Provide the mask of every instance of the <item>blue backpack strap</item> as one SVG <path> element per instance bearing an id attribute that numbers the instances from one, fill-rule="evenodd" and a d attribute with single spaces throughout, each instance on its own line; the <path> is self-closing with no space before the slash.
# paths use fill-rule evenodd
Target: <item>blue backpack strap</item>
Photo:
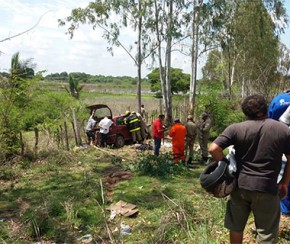
<path id="1" fill-rule="evenodd" d="M 275 120 L 279 120 L 280 117 L 285 111 L 290 104 L 290 91 L 286 91 L 284 92 L 279 94 L 275 97 L 273 99 L 270 104 L 268 111 L 268 117 L 273 119 Z"/>

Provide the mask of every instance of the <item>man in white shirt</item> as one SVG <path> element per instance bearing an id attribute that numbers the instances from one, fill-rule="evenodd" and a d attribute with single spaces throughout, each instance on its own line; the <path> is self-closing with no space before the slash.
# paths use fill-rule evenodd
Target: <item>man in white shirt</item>
<path id="1" fill-rule="evenodd" d="M 95 141 L 95 128 L 96 122 L 94 118 L 94 112 L 96 111 L 93 111 L 90 116 L 87 123 L 86 129 L 86 133 L 88 141 L 89 146 L 90 145 L 93 145 Z"/>
<path id="2" fill-rule="evenodd" d="M 106 142 L 107 136 L 108 135 L 110 126 L 114 123 L 112 122 L 114 121 L 110 120 L 106 115 L 99 123 L 101 138 L 101 146 L 104 147 L 106 146 Z"/>

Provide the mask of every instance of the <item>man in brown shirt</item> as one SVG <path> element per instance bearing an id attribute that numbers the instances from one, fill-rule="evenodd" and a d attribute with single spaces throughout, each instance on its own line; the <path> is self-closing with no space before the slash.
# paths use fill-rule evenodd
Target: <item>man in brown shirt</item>
<path id="1" fill-rule="evenodd" d="M 186 136 L 186 151 L 185 155 L 187 155 L 188 151 L 189 151 L 187 163 L 188 165 L 192 163 L 193 154 L 194 150 L 193 149 L 197 133 L 197 126 L 194 122 L 193 120 L 193 116 L 191 115 L 190 114 L 187 118 L 187 122 L 185 125 L 187 133 Z"/>
<path id="2" fill-rule="evenodd" d="M 227 207 L 225 219 L 225 227 L 230 230 L 230 243 L 242 243 L 243 237 L 243 232 L 249 216 L 250 212 L 253 212 L 257 231 L 257 238 L 260 243 L 274 243 L 277 241 L 280 217 L 280 199 L 283 199 L 287 194 L 287 186 L 290 179 L 290 133 L 289 129 L 286 125 L 274 120 L 267 118 L 267 104 L 264 98 L 259 95 L 253 95 L 244 99 L 241 106 L 244 114 L 248 117 L 246 121 L 230 125 L 224 131 L 209 147 L 209 151 L 215 161 L 220 161 L 224 157 L 223 150 L 229 146 L 234 144 L 238 173 L 238 189 L 232 193 L 227 203 Z M 281 159 L 284 152 L 287 158 L 286 167 L 281 181 L 277 185 L 277 180 L 281 167 Z"/>
<path id="3" fill-rule="evenodd" d="M 198 123 L 198 135 L 199 143 L 201 151 L 202 156 L 200 160 L 200 163 L 207 163 L 208 159 L 208 141 L 210 133 L 210 130 L 212 126 L 212 121 L 208 113 L 207 112 L 203 112 L 200 117 L 200 119 Z"/>

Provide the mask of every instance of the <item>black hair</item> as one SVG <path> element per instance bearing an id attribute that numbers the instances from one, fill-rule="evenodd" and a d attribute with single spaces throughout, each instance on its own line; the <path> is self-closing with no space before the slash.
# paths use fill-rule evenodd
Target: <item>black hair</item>
<path id="1" fill-rule="evenodd" d="M 242 103 L 241 106 L 243 113 L 250 119 L 261 119 L 259 118 L 264 117 L 267 115 L 267 111 L 268 107 L 267 103 L 264 97 L 260 95 L 254 94 L 256 95 L 252 95 L 245 98 Z"/>

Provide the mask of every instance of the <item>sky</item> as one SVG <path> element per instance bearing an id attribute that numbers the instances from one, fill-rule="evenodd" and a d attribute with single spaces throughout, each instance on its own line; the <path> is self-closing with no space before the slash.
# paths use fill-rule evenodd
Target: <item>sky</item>
<path id="1" fill-rule="evenodd" d="M 32 58 L 36 66 L 35 70 L 38 71 L 46 70 L 45 75 L 53 73 L 68 72 L 83 72 L 93 75 L 131 76 L 133 77 L 137 76 L 137 69 L 133 62 L 122 48 L 114 48 L 114 57 L 107 50 L 107 44 L 102 36 L 102 32 L 97 29 L 93 31 L 91 27 L 81 25 L 79 29 L 75 32 L 73 39 L 66 35 L 67 27 L 59 27 L 57 19 L 63 19 L 70 15 L 72 9 L 79 7 L 86 7 L 90 0 L 0 0 L 0 72 L 9 72 L 10 63 L 12 55 L 19 51 L 20 53 L 20 58 L 24 60 Z M 183 56 L 173 53 L 172 62 L 173 67 L 180 68 L 187 73 L 191 73 L 190 68 L 191 62 L 190 57 Z M 284 35 L 280 39 L 290 48 L 290 27 L 288 27 Z M 29 32 L 14 38 L 2 42 L 4 39 L 20 33 L 38 24 L 38 25 Z M 290 0 L 285 1 L 288 16 L 290 16 Z M 136 38 L 134 33 L 126 33 L 128 40 L 133 40 Z M 142 74 L 143 77 L 152 71 L 143 66 Z M 199 67 L 201 67 L 204 61 L 200 60 Z"/>

